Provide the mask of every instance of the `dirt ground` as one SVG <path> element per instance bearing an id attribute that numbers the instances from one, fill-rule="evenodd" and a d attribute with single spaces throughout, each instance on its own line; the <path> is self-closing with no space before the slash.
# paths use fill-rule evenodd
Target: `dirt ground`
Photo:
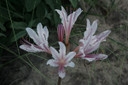
<path id="1" fill-rule="evenodd" d="M 96 34 L 106 30 L 109 29 L 112 31 L 108 38 L 107 37 L 107 41 L 102 43 L 98 51 L 96 52 L 100 53 L 104 53 L 108 55 L 109 55 L 108 59 L 102 61 L 98 61 L 90 63 L 85 60 L 79 59 L 73 59 L 76 65 L 74 68 L 67 68 L 66 71 L 66 76 L 62 81 L 62 85 L 128 85 L 128 47 L 128 15 L 128 0 L 115 0 L 117 4 L 117 7 L 110 13 L 108 17 L 102 17 L 90 15 L 86 16 L 92 21 L 96 19 L 100 20 L 99 21 L 98 24 L 98 30 Z M 29 57 L 28 57 L 33 64 L 33 68 L 21 60 L 19 59 L 7 65 L 0 70 L 0 85 L 56 85 L 56 84 L 58 77 L 56 68 L 51 67 L 46 65 L 47 60 L 45 60 L 38 57 L 34 55 L 29 55 Z M 50 37 L 49 40 L 51 43 L 58 39 L 56 37 L 57 35 L 53 33 L 52 32 Z M 91 11 L 94 12 L 98 14 L 103 14 L 102 10 L 98 7 Z M 42 57 L 48 57 L 47 59 L 52 56 L 45 53 L 39 53 L 35 55 L 38 55 Z M 5 61 L 3 58 L 2 60 L 3 64 L 6 61 L 11 60 L 9 59 L 15 57 L 13 56 L 5 56 Z M 78 42 L 80 38 L 82 38 L 81 34 L 79 37 L 75 36 L 70 39 Z M 101 0 L 105 2 L 103 3 L 109 4 L 109 0 Z M 73 45 L 72 44 L 71 49 L 73 49 L 77 45 Z M 88 4 L 85 4 L 85 7 L 88 8 Z M 56 35 L 52 37 L 52 34 Z M 24 58 L 28 61 L 26 57 Z M 86 25 L 86 20 L 85 23 Z M 27 52 L 22 52 L 25 53 Z"/>

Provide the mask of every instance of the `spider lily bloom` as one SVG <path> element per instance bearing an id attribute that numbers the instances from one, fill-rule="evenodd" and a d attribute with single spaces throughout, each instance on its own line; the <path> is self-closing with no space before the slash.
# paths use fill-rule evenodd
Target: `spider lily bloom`
<path id="1" fill-rule="evenodd" d="M 57 13 L 60 15 L 61 21 L 64 27 L 65 32 L 65 36 L 66 40 L 65 39 L 66 46 L 68 43 L 71 30 L 72 29 L 74 24 L 76 21 L 78 17 L 81 13 L 82 12 L 81 8 L 78 9 L 74 12 L 67 16 L 67 13 L 63 7 L 61 5 L 61 10 L 56 9 Z"/>
<path id="2" fill-rule="evenodd" d="M 80 44 L 79 48 L 80 46 L 79 53 L 78 52 L 77 56 L 81 56 L 80 57 L 89 61 L 98 60 L 102 60 L 107 58 L 108 56 L 104 54 L 89 54 L 91 53 L 97 49 L 99 48 L 100 43 L 106 40 L 106 37 L 112 32 L 109 30 L 107 30 L 97 35 L 94 35 L 95 31 L 96 33 L 97 25 L 97 20 L 94 21 L 92 25 L 90 25 L 90 22 L 87 18 L 87 29 L 84 33 L 84 38 L 80 40 Z"/>
<path id="3" fill-rule="evenodd" d="M 59 24 L 57 28 L 57 30 L 59 41 L 63 42 L 64 29 L 63 25 L 61 24 Z"/>
<path id="4" fill-rule="evenodd" d="M 58 67 L 58 71 L 59 77 L 64 78 L 66 73 L 65 72 L 64 67 L 70 66 L 68 67 L 73 67 L 76 65 L 70 60 L 77 54 L 74 52 L 69 52 L 66 56 L 66 49 L 65 45 L 61 42 L 59 42 L 59 44 L 60 48 L 59 53 L 52 47 L 50 47 L 51 52 L 52 56 L 54 59 L 51 59 L 47 61 L 47 66 L 49 63 L 49 65 L 54 67 Z"/>
<path id="5" fill-rule="evenodd" d="M 43 28 L 42 24 L 40 22 L 37 26 L 37 33 L 32 29 L 28 27 L 27 26 L 26 30 L 30 38 L 34 40 L 33 41 L 36 43 L 34 44 L 33 44 L 29 42 L 26 40 L 23 41 L 26 43 L 22 43 L 24 44 L 20 46 L 20 48 L 26 51 L 31 52 L 44 52 L 51 53 L 48 45 L 48 40 L 49 32 L 46 26 Z"/>

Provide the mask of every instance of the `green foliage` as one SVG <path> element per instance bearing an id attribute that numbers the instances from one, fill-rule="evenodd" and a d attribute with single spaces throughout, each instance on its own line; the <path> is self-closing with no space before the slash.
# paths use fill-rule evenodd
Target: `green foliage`
<path id="1" fill-rule="evenodd" d="M 36 28 L 36 25 L 40 22 L 44 25 L 49 27 L 50 30 L 50 27 L 57 27 L 57 24 L 60 23 L 60 19 L 58 14 L 55 11 L 55 9 L 59 9 L 61 6 L 61 0 L 16 0 L 1 0 L 0 3 L 0 39 L 1 37 L 0 43 L 5 45 L 6 46 L 12 45 L 13 43 L 26 35 L 26 31 L 25 28 L 27 27 Z"/>
<path id="2" fill-rule="evenodd" d="M 70 0 L 71 3 L 74 8 L 76 8 L 78 4 L 78 0 Z"/>

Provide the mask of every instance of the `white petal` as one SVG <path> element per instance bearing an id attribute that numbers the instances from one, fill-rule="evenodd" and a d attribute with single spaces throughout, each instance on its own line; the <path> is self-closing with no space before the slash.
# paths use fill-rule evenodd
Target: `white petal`
<path id="1" fill-rule="evenodd" d="M 63 7 L 61 5 L 61 10 L 56 9 L 57 13 L 60 15 L 61 21 L 64 27 L 64 29 L 67 29 L 67 13 Z"/>
<path id="2" fill-rule="evenodd" d="M 92 34 L 93 36 L 96 31 L 97 29 L 97 24 L 98 20 L 94 20 L 96 21 L 93 21 L 93 23 L 91 27 L 92 31 Z"/>
<path id="3" fill-rule="evenodd" d="M 76 21 L 78 17 L 81 13 L 83 10 L 80 9 L 82 8 L 78 8 L 75 12 L 74 19 L 74 24 L 75 22 Z"/>
<path id="4" fill-rule="evenodd" d="M 61 9 L 64 14 L 65 18 L 67 18 L 67 13 L 63 6 L 61 6 Z"/>
<path id="5" fill-rule="evenodd" d="M 91 29 L 90 21 L 91 20 L 87 19 L 87 28 L 86 26 L 87 30 Z"/>
<path id="6" fill-rule="evenodd" d="M 66 75 L 65 71 L 59 71 L 58 73 L 60 78 L 61 76 L 62 80 L 65 76 Z"/>
<path id="7" fill-rule="evenodd" d="M 28 52 L 39 52 L 44 51 L 40 49 L 35 47 L 32 45 L 31 46 L 27 45 L 21 45 L 20 48 Z"/>
<path id="8" fill-rule="evenodd" d="M 51 47 L 50 46 L 50 50 L 52 54 L 52 56 L 54 59 L 58 59 L 59 57 L 59 55 L 55 48 Z"/>
<path id="9" fill-rule="evenodd" d="M 37 32 L 39 36 L 39 40 L 40 38 L 41 43 L 44 43 L 46 39 L 45 40 L 43 27 L 41 23 L 40 22 L 37 26 Z"/>
<path id="10" fill-rule="evenodd" d="M 60 50 L 59 50 L 61 58 L 62 56 L 63 58 L 66 54 L 66 49 L 65 45 L 61 42 L 59 42 Z"/>
<path id="11" fill-rule="evenodd" d="M 35 31 L 30 28 L 27 27 L 26 30 L 30 38 L 34 39 L 33 40 L 37 45 L 40 44 L 39 38 L 38 37 Z"/>
<path id="12" fill-rule="evenodd" d="M 75 67 L 75 66 L 74 62 L 69 62 L 69 63 L 65 65 L 65 67 L 69 66 L 70 67 Z"/>
<path id="13" fill-rule="evenodd" d="M 49 63 L 49 65 L 54 67 L 58 67 L 58 66 L 57 62 L 53 59 L 51 59 L 47 61 L 47 66 Z"/>
<path id="14" fill-rule="evenodd" d="M 49 32 L 46 26 L 44 27 L 44 31 L 46 39 L 47 40 L 48 40 Z"/>
<path id="15" fill-rule="evenodd" d="M 67 62 L 71 61 L 72 57 L 73 59 L 76 54 L 75 52 L 70 52 L 65 56 L 67 57 L 65 57 Z"/>

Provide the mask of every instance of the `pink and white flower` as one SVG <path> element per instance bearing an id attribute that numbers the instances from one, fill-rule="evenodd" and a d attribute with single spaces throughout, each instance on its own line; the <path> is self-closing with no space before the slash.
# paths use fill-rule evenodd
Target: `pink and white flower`
<path id="1" fill-rule="evenodd" d="M 54 67 L 58 67 L 58 71 L 59 77 L 64 78 L 66 73 L 65 72 L 64 66 L 65 67 L 70 66 L 68 67 L 73 67 L 76 65 L 70 60 L 73 59 L 73 57 L 77 54 L 74 52 L 69 52 L 66 56 L 66 49 L 65 45 L 61 42 L 59 42 L 60 49 L 58 54 L 57 50 L 55 48 L 51 47 L 50 48 L 52 55 L 52 57 L 55 59 L 51 59 L 47 61 L 47 66 L 49 63 L 49 65 Z"/>
<path id="2" fill-rule="evenodd" d="M 23 41 L 26 43 L 22 43 L 24 44 L 20 46 L 20 48 L 26 51 L 31 52 L 44 52 L 51 53 L 48 45 L 48 40 L 49 32 L 46 26 L 43 28 L 42 24 L 40 22 L 37 26 L 37 33 L 32 29 L 28 27 L 27 26 L 26 30 L 30 38 L 34 40 L 33 41 L 36 43 L 34 44 L 33 44 L 29 42 L 26 40 Z"/>
<path id="3" fill-rule="evenodd" d="M 67 16 L 67 13 L 63 7 L 61 5 L 61 10 L 56 9 L 57 13 L 60 15 L 61 21 L 64 27 L 65 33 L 65 39 L 66 37 L 65 43 L 68 44 L 70 33 L 72 29 L 74 24 L 76 21 L 78 17 L 81 13 L 82 12 L 81 8 L 78 9 L 74 12 Z"/>
<path id="4" fill-rule="evenodd" d="M 59 41 L 63 42 L 64 29 L 63 25 L 61 24 L 59 24 L 57 28 L 57 30 Z"/>
<path id="5" fill-rule="evenodd" d="M 77 56 L 81 56 L 80 57 L 89 61 L 98 60 L 102 60 L 107 58 L 108 56 L 104 54 L 89 54 L 91 53 L 97 49 L 98 49 L 101 42 L 106 41 L 106 37 L 112 32 L 109 30 L 107 30 L 97 35 L 94 35 L 95 31 L 96 33 L 97 27 L 97 20 L 94 21 L 92 25 L 90 25 L 90 22 L 87 18 L 87 29 L 84 33 L 84 38 L 82 39 L 80 39 L 79 54 L 78 52 Z"/>

